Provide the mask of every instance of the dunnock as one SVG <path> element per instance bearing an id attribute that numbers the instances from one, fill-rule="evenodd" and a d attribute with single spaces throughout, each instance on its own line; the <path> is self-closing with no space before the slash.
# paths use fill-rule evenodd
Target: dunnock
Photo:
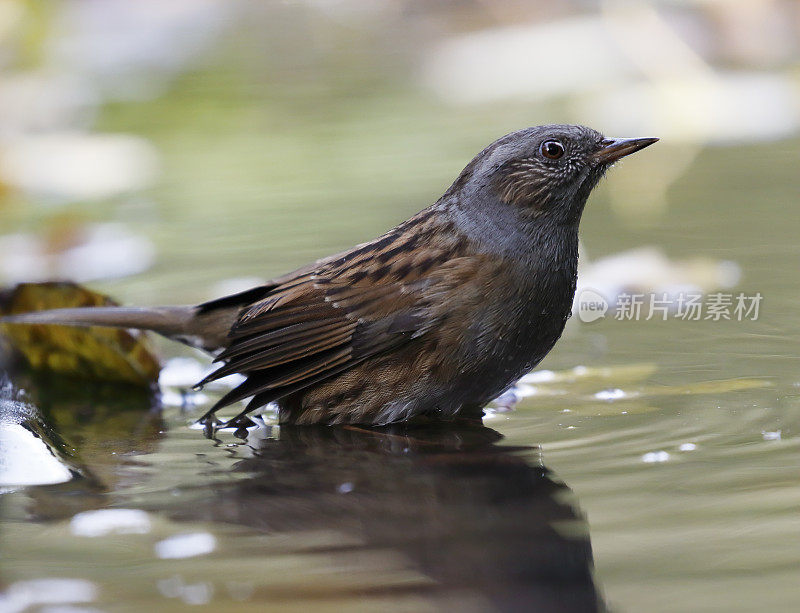
<path id="1" fill-rule="evenodd" d="M 248 405 L 230 424 L 245 425 L 248 411 L 277 400 L 282 423 L 385 424 L 420 417 L 439 419 L 480 415 L 482 407 L 542 360 L 558 339 L 570 314 L 576 282 L 578 254 L 578 224 L 589 194 L 612 162 L 656 142 L 656 138 L 611 139 L 583 126 L 549 125 L 514 131 L 491 144 L 475 157 L 436 203 L 374 240 L 312 264 L 253 289 L 196 306 L 143 308 L 111 307 L 54 310 L 11 317 L 6 322 L 120 326 L 147 329 L 216 353 L 215 361 L 223 364 L 198 385 L 235 373 L 246 375 L 246 380 L 219 400 L 203 418 L 209 421 L 220 407 L 251 397 Z"/>

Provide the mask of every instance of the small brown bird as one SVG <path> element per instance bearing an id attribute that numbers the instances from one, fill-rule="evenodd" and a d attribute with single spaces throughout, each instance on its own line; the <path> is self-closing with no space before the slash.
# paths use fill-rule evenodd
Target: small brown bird
<path id="1" fill-rule="evenodd" d="M 584 126 L 550 125 L 519 130 L 502 137 L 478 153 L 436 203 L 372 241 L 314 263 L 250 290 L 196 306 L 138 308 L 106 307 L 44 311 L 5 318 L 5 322 L 111 326 L 146 329 L 214 353 L 221 366 L 198 385 L 235 373 L 246 375 L 246 380 L 218 401 L 202 419 L 209 421 L 220 407 L 251 397 L 244 411 L 228 424 L 245 425 L 247 412 L 276 400 L 282 423 L 384 424 L 422 417 L 438 419 L 480 415 L 482 408 L 542 360 L 559 338 L 570 314 L 577 274 L 579 221 L 589 194 L 612 163 L 659 140 L 655 138 L 612 139 Z"/>

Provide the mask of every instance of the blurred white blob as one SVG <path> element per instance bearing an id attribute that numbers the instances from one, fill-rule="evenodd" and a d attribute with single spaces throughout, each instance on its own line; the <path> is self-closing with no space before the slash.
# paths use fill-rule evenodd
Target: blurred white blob
<path id="1" fill-rule="evenodd" d="M 187 604 L 194 605 L 200 605 L 208 603 L 213 595 L 213 585 L 207 582 L 189 583 L 185 583 L 182 577 L 178 575 L 158 580 L 156 584 L 159 591 L 165 598 L 178 598 Z"/>
<path id="2" fill-rule="evenodd" d="M 202 405 L 210 401 L 207 395 L 198 392 L 176 391 L 168 389 L 161 391 L 160 397 L 161 405 L 167 407 L 177 407 L 187 409 Z"/>
<path id="3" fill-rule="evenodd" d="M 661 463 L 666 462 L 670 459 L 670 455 L 667 451 L 660 450 L 659 451 L 649 452 L 645 454 L 641 457 L 642 462 L 647 463 Z"/>
<path id="4" fill-rule="evenodd" d="M 46 134 L 25 136 L 6 141 L 0 150 L 0 179 L 11 186 L 33 195 L 58 201 L 103 200 L 152 186 L 159 167 L 155 149 L 144 139 L 132 135 L 114 134 L 83 134 L 76 132 L 52 132 Z"/>
<path id="5" fill-rule="evenodd" d="M 43 420 L 37 407 L 25 401 L 23 396 L 3 375 L 0 370 L 0 493 L 11 491 L 21 486 L 61 483 L 71 480 L 80 470 L 72 461 L 59 442 L 54 441 L 52 433 Z"/>
<path id="6" fill-rule="evenodd" d="M 19 613 L 30 610 L 38 605 L 59 605 L 90 602 L 97 598 L 98 590 L 94 583 L 85 580 L 64 578 L 49 578 L 15 582 L 10 584 L 4 593 L 0 593 L 0 612 L 5 613 Z M 35 609 L 38 611 L 53 610 L 51 607 Z"/>
<path id="7" fill-rule="evenodd" d="M 494 413 L 512 411 L 523 397 L 517 392 L 517 385 L 513 389 L 508 390 L 492 401 L 493 406 L 492 408 Z"/>
<path id="8" fill-rule="evenodd" d="M 353 491 L 355 486 L 352 482 L 345 482 L 340 484 L 337 488 L 337 492 L 343 494 L 349 493 Z"/>
<path id="9" fill-rule="evenodd" d="M 132 509 L 103 509 L 99 510 L 81 512 L 73 516 L 70 522 L 70 530 L 73 535 L 85 537 L 98 537 L 110 534 L 147 534 L 151 528 L 151 524 L 148 514 L 142 510 Z"/>
<path id="10" fill-rule="evenodd" d="M 568 18 L 562 21 L 500 28 L 452 37 L 434 48 L 423 70 L 424 83 L 443 99 L 453 104 L 481 104 L 514 97 L 537 100 L 570 95 L 600 87 L 609 82 L 634 75 L 637 69 L 616 46 L 602 19 L 594 16 Z"/>
<path id="11" fill-rule="evenodd" d="M 684 452 L 693 451 L 697 449 L 697 445 L 694 443 L 684 443 L 679 446 L 679 450 Z"/>
<path id="12" fill-rule="evenodd" d="M 671 260 L 657 247 L 642 247 L 613 255 L 580 265 L 576 295 L 576 300 L 586 291 L 598 292 L 609 304 L 615 304 L 619 295 L 623 293 L 664 294 L 674 299 L 681 293 L 703 293 L 714 290 L 729 289 L 737 285 L 741 276 L 740 268 L 735 262 L 721 261 L 701 257 L 681 260 Z M 573 311 L 578 311 L 577 301 L 573 306 Z M 586 262 L 585 256 L 581 261 Z"/>
<path id="13" fill-rule="evenodd" d="M 594 394 L 594 397 L 599 400 L 610 401 L 623 399 L 629 396 L 623 389 L 615 388 L 611 389 L 602 390 Z"/>
<path id="14" fill-rule="evenodd" d="M 60 459 L 55 456 L 41 437 L 35 435 L 32 431 L 17 423 L 0 423 L 0 486 L 14 486 L 52 484 L 69 481 L 72 477 L 71 471 Z"/>
<path id="15" fill-rule="evenodd" d="M 190 605 L 202 605 L 208 603 L 213 595 L 213 587 L 211 583 L 207 582 L 197 582 L 199 583 L 188 584 L 184 585 L 180 597 L 183 602 Z"/>
<path id="16" fill-rule="evenodd" d="M 15 234 L 0 236 L 0 278 L 7 283 L 27 281 L 68 280 L 83 282 L 124 276 L 138 273 L 148 269 L 155 260 L 155 248 L 148 239 L 133 234 L 121 224 L 108 223 L 84 226 L 73 239 L 73 245 L 55 251 L 43 237 L 30 234 Z"/>
<path id="17" fill-rule="evenodd" d="M 653 133 L 671 142 L 707 142 L 713 144 L 733 144 L 771 140 L 787 137 L 795 133 L 800 125 L 800 92 L 790 78 L 784 75 L 749 72 L 726 72 L 715 74 L 713 79 L 687 76 L 666 78 L 656 84 L 642 83 L 624 85 L 590 97 L 585 97 L 576 102 L 575 111 L 587 124 L 601 126 L 609 134 L 624 134 Z"/>
<path id="18" fill-rule="evenodd" d="M 159 376 L 159 385 L 170 387 L 192 387 L 207 374 L 208 369 L 197 360 L 189 357 L 177 357 L 167 360 L 161 370 Z"/>
<path id="19" fill-rule="evenodd" d="M 231 389 L 241 384 L 246 380 L 246 376 L 236 373 L 235 373 L 208 383 L 203 387 L 213 390 L 220 390 Z M 203 377 L 204 377 L 217 367 L 216 365 L 204 373 Z"/>
<path id="20" fill-rule="evenodd" d="M 209 554 L 216 549 L 216 539 L 212 534 L 205 532 L 199 532 L 176 535 L 158 542 L 155 546 L 155 552 L 158 558 L 163 559 L 176 559 L 192 557 Z"/>
<path id="21" fill-rule="evenodd" d="M 208 401 L 208 397 L 202 393 L 189 390 L 208 374 L 209 368 L 193 358 L 187 357 L 176 357 L 168 360 L 161 370 L 159 376 L 159 384 L 161 388 L 161 403 L 166 406 L 191 407 L 200 405 Z"/>
<path id="22" fill-rule="evenodd" d="M 777 430 L 775 431 L 762 431 L 762 436 L 763 440 L 768 441 L 777 441 L 781 440 L 782 436 L 782 430 Z"/>
<path id="23" fill-rule="evenodd" d="M 0 84 L 0 111 L 2 115 L 0 122 L 0 139 L 10 139 L 29 132 L 40 132 L 50 130 L 60 130 L 65 126 L 82 127 L 88 125 L 94 118 L 99 99 L 80 77 L 57 72 L 32 71 L 22 73 L 4 74 Z"/>
<path id="24" fill-rule="evenodd" d="M 536 370 L 523 376 L 521 380 L 527 383 L 542 383 L 555 381 L 557 377 L 555 372 L 551 370 Z"/>
<path id="25" fill-rule="evenodd" d="M 116 99 L 144 99 L 161 94 L 170 77 L 181 70 L 202 53 L 231 20 L 227 18 L 235 4 L 220 0 L 135 0 L 104 0 L 100 2 L 62 2 L 56 16 L 58 22 L 48 43 L 47 61 L 63 71 L 83 75 L 105 97 Z"/>

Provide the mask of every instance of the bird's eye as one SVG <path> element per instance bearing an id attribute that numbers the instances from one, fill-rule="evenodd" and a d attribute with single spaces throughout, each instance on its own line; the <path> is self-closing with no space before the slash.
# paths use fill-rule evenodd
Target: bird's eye
<path id="1" fill-rule="evenodd" d="M 565 152 L 565 148 L 559 141 L 550 140 L 542 143 L 540 147 L 541 154 L 548 159 L 559 159 Z"/>

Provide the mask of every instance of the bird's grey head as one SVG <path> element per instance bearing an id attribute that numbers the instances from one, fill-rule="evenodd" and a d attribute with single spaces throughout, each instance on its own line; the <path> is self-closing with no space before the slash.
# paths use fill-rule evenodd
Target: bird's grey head
<path id="1" fill-rule="evenodd" d="M 656 142 L 656 138 L 615 139 L 606 137 L 591 128 L 574 125 L 545 125 L 520 130 L 506 135 L 488 146 L 471 161 L 448 191 L 449 194 L 460 194 L 475 202 L 499 201 L 505 205 L 518 208 L 522 213 L 537 218 L 545 218 L 558 223 L 577 224 L 589 194 L 607 169 L 618 159 Z"/>

